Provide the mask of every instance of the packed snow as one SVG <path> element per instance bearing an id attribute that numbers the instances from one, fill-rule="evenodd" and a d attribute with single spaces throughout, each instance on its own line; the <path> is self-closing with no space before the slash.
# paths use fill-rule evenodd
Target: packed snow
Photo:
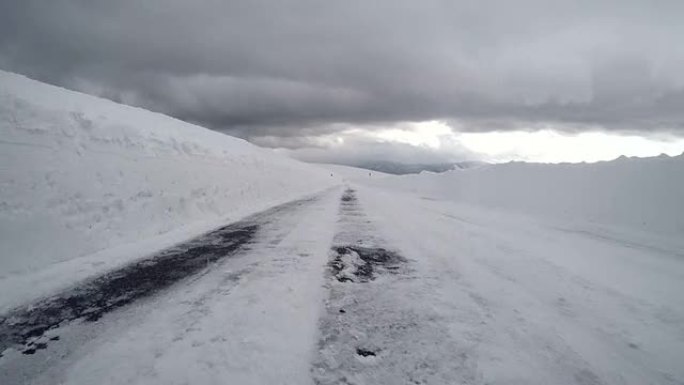
<path id="1" fill-rule="evenodd" d="M 390 188 L 359 188 L 359 200 L 385 241 L 409 259 L 414 272 L 405 279 L 386 285 L 376 298 L 359 295 L 354 301 L 369 310 L 355 324 L 355 333 L 380 350 L 386 347 L 400 347 L 398 351 L 383 351 L 388 357 L 373 371 L 347 373 L 357 383 L 391 383 L 377 379 L 392 378 L 405 363 L 416 369 L 402 378 L 418 375 L 417 381 L 433 384 L 461 383 L 481 384 L 680 384 L 684 376 L 681 360 L 684 354 L 684 241 L 679 237 L 663 237 L 655 233 L 635 238 L 614 228 L 612 232 L 576 223 L 558 227 L 557 221 L 434 198 L 424 194 L 398 193 Z M 431 324 L 434 335 L 424 335 L 423 322 Z M 459 367 L 458 376 L 443 377 L 454 366 Z M 443 358 L 453 366 L 440 368 Z M 365 302 L 377 300 L 377 309 Z M 406 346 L 401 342 L 408 340 L 416 343 Z"/>
<path id="2" fill-rule="evenodd" d="M 371 183 L 377 181 L 379 186 L 459 203 L 509 211 L 566 222 L 578 222 L 588 224 L 603 225 L 671 236 L 684 236 L 684 154 L 676 157 L 663 156 L 650 158 L 620 158 L 613 161 L 590 164 L 533 164 L 516 162 L 461 170 L 454 170 L 439 174 L 425 173 L 404 176 L 400 178 L 370 179 Z"/>
<path id="3" fill-rule="evenodd" d="M 160 248 L 263 209 L 330 186 L 339 182 L 329 172 L 272 153 L 241 140 L 159 114 L 41 83 L 16 74 L 0 72 L 0 278 L 0 292 L 14 294 L 1 296 L 0 310 L 53 288 L 59 283 L 66 283 L 139 257 Z"/>
<path id="4" fill-rule="evenodd" d="M 52 330 L 42 339 L 49 342 L 48 348 L 35 355 L 23 355 L 17 352 L 6 353 L 4 368 L 0 357 L 0 384 L 22 383 L 21 379 L 30 378 L 32 384 L 164 384 L 305 384 L 310 383 L 310 364 L 313 359 L 319 314 L 325 295 L 323 289 L 326 255 L 334 233 L 339 194 L 337 190 L 331 190 L 286 206 L 255 221 L 261 225 L 248 249 L 210 266 L 197 277 L 185 281 L 149 301 L 127 307 L 96 322 Z M 39 353 L 55 356 L 70 350 L 75 351 L 56 362 L 46 361 Z M 48 337 L 60 336 L 60 341 L 52 342 Z"/>
<path id="5" fill-rule="evenodd" d="M 309 166 L 284 158 L 241 141 L 160 115 L 41 84 L 13 74 L 0 73 L 0 246 L 0 384 L 209 384 L 213 383 L 352 384 L 682 384 L 684 348 L 684 156 L 618 160 L 594 164 L 552 165 L 514 163 L 432 174 L 394 176 L 341 166 Z M 135 267 L 160 266 L 176 249 L 191 254 L 197 272 L 162 271 L 175 278 L 153 290 L 141 289 Z M 231 232 L 187 240 L 191 235 L 230 227 L 249 231 L 235 248 L 223 248 Z M 77 299 L 94 306 L 73 309 Z"/>

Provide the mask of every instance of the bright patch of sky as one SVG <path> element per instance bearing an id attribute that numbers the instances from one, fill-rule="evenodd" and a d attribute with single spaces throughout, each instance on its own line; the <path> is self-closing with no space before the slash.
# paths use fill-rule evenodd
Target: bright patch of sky
<path id="1" fill-rule="evenodd" d="M 522 161 L 551 163 L 570 162 L 592 162 L 610 160 L 623 156 L 649 157 L 664 154 L 675 156 L 684 153 L 684 138 L 660 134 L 655 136 L 632 135 L 602 131 L 592 131 L 576 133 L 568 133 L 547 129 L 532 131 L 513 131 L 473 133 L 454 132 L 446 123 L 438 121 L 404 123 L 385 129 L 366 130 L 362 128 L 351 128 L 335 135 L 338 143 L 345 143 L 344 137 L 360 137 L 385 143 L 401 143 L 428 149 L 445 151 L 452 147 L 478 154 L 482 160 L 491 162 Z"/>
<path id="2" fill-rule="evenodd" d="M 649 157 L 664 154 L 672 156 L 680 155 L 684 150 L 684 138 L 651 138 L 647 137 L 604 132 L 585 132 L 574 134 L 566 134 L 547 129 L 539 131 L 529 132 L 518 131 L 508 132 L 473 133 L 458 134 L 459 141 L 467 148 L 486 156 L 487 160 L 495 162 L 502 162 L 512 160 L 528 161 L 549 163 L 570 162 L 592 162 L 615 159 L 621 156 Z"/>

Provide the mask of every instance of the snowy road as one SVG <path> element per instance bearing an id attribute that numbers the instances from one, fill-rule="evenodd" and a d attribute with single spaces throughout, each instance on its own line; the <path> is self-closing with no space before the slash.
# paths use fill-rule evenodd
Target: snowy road
<path id="1" fill-rule="evenodd" d="M 348 371 L 352 383 L 392 383 L 375 377 L 391 378 L 405 372 L 394 383 L 561 384 L 684 384 L 684 296 L 684 261 L 682 240 L 624 233 L 574 224 L 558 225 L 500 211 L 486 210 L 414 195 L 405 195 L 387 190 L 359 189 L 359 201 L 388 244 L 392 245 L 410 260 L 412 272 L 407 280 L 389 280 L 377 288 L 383 307 L 355 301 L 368 314 L 410 326 L 398 332 L 392 332 L 391 321 L 381 324 L 362 316 L 361 328 L 353 332 L 360 341 L 367 341 L 382 353 L 378 371 Z"/>
<path id="2" fill-rule="evenodd" d="M 206 247 L 209 260 L 199 259 L 203 266 L 200 271 L 179 280 L 162 291 L 148 290 L 147 297 L 139 295 L 136 301 L 108 313 L 95 310 L 103 315 L 94 322 L 79 320 L 62 327 L 48 330 L 31 345 L 8 350 L 0 360 L 0 384 L 34 383 L 39 384 L 132 384 L 234 383 L 241 384 L 285 383 L 305 383 L 310 380 L 309 369 L 320 309 L 324 294 L 322 287 L 327 254 L 332 239 L 339 200 L 339 189 L 301 201 L 293 202 L 251 217 L 223 230 L 174 249 L 185 252 L 202 247 Z M 253 232 L 238 249 L 224 250 L 225 258 L 215 258 L 214 250 L 224 246 L 221 235 L 248 228 Z M 32 354 L 20 353 L 41 344 L 48 345 Z M 130 282 L 128 293 L 139 291 L 140 283 Z M 10 318 L 3 321 L 4 327 L 17 321 Z M 75 297 L 69 291 L 67 297 Z M 98 286 L 111 287 L 106 283 Z"/>
<path id="3" fill-rule="evenodd" d="M 272 209 L 163 253 L 156 257 L 96 280 L 0 321 L 0 346 L 13 346 L 0 357 L 0 383 L 7 384 L 440 384 L 683 384 L 681 359 L 684 355 L 684 263 L 680 244 L 569 225 L 563 226 L 423 197 L 358 186 L 335 189 Z M 44 323 L 40 332 L 30 330 L 36 319 Z M 54 310 L 76 302 L 67 312 Z M 138 279 L 143 271 L 154 280 Z"/>

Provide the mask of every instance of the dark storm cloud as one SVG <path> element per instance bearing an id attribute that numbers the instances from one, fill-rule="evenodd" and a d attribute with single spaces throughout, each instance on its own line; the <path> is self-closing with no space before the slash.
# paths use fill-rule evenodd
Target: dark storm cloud
<path id="1" fill-rule="evenodd" d="M 460 129 L 478 131 L 510 129 L 549 121 L 564 129 L 581 130 L 588 126 L 645 131 L 684 130 L 684 45 L 679 41 L 684 34 L 684 1 L 583 0 L 463 1 L 354 0 L 339 2 L 314 1 L 136 0 L 4 0 L 0 6 L 0 67 L 44 80 L 160 111 L 217 129 L 232 131 L 243 136 L 315 136 L 316 126 L 329 131 L 335 122 L 368 123 L 435 119 L 458 120 Z"/>

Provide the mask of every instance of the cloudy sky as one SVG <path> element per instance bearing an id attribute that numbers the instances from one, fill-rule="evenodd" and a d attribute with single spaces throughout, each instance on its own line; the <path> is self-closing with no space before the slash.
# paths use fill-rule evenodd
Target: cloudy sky
<path id="1" fill-rule="evenodd" d="M 478 0 L 350 0 L 333 2 L 316 0 L 49 0 L 0 1 L 0 68 L 21 73 L 37 79 L 165 113 L 311 160 L 386 159 L 407 162 L 433 162 L 469 159 L 555 161 L 594 161 L 624 155 L 678 154 L 684 150 L 684 1 L 678 0 Z"/>

